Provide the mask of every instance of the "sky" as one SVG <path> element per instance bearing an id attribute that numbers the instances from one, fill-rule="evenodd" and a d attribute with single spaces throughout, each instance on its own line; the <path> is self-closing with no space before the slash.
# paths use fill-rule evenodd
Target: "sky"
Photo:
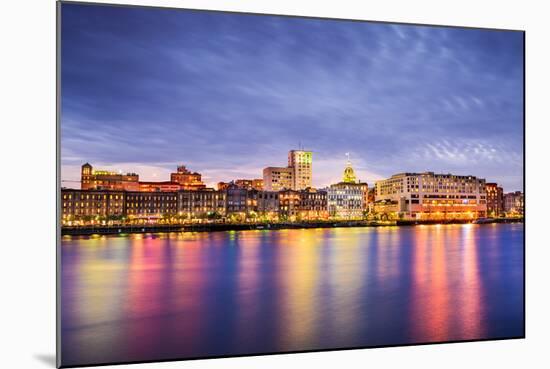
<path id="1" fill-rule="evenodd" d="M 371 183 L 397 173 L 427 171 L 477 176 L 502 185 L 505 191 L 523 190 L 523 34 L 519 32 L 406 25 L 178 10 L 63 4 L 61 23 L 61 185 L 78 188 L 81 164 L 88 162 L 99 169 L 139 173 L 142 180 L 166 180 L 179 163 L 201 173 L 207 185 L 239 178 L 261 178 L 264 166 L 287 166 L 287 151 L 301 147 L 313 151 L 313 186 L 322 187 L 340 181 L 349 154 L 358 179 Z"/>

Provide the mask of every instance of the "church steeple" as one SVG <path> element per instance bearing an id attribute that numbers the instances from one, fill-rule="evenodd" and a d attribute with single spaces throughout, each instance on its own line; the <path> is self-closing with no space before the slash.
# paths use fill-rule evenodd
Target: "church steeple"
<path id="1" fill-rule="evenodd" d="M 354 171 L 351 165 L 350 157 L 350 153 L 346 153 L 347 159 L 347 164 L 345 169 L 344 172 L 343 178 L 343 182 L 348 183 L 356 183 L 357 181 Z"/>

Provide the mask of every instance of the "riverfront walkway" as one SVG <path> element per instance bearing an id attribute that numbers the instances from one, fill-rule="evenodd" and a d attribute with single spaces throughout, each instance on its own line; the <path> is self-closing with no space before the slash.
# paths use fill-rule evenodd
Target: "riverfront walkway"
<path id="1" fill-rule="evenodd" d="M 406 226 L 440 224 L 466 224 L 472 222 L 468 220 L 408 220 L 386 221 L 335 221 L 272 223 L 268 224 L 264 223 L 208 223 L 194 224 L 130 225 L 92 226 L 83 226 L 61 227 L 61 235 L 77 235 L 110 234 L 147 233 L 172 232 L 207 232 L 239 230 L 272 230 L 285 229 L 318 228 L 351 227 Z M 523 218 L 501 218 L 497 219 L 489 219 L 482 224 L 493 223 L 506 223 L 523 222 Z"/>

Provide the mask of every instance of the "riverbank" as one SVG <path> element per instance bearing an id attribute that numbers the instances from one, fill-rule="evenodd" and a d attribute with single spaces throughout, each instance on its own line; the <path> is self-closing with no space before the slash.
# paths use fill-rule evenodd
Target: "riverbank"
<path id="1" fill-rule="evenodd" d="M 253 230 L 305 229 L 316 228 L 364 227 L 399 226 L 431 225 L 438 224 L 463 224 L 472 223 L 471 221 L 461 220 L 400 220 L 396 221 L 328 221 L 306 222 L 280 223 L 264 224 L 266 223 L 210 223 L 178 225 L 129 225 L 107 226 L 90 226 L 62 227 L 61 232 L 62 235 L 85 235 L 102 234 L 107 235 L 118 234 L 141 233 L 180 232 L 209 232 Z M 500 218 L 496 219 L 487 219 L 478 224 L 502 223 L 523 222 L 523 218 Z"/>
<path id="2" fill-rule="evenodd" d="M 396 225 L 401 226 L 427 225 L 444 224 L 471 224 L 469 223 L 478 224 L 482 224 L 505 223 L 521 223 L 525 220 L 522 218 L 481 218 L 473 221 L 469 220 L 400 220 L 396 221 Z"/>
<path id="3" fill-rule="evenodd" d="M 205 232 L 228 231 L 251 230 L 270 230 L 289 229 L 312 228 L 354 227 L 377 226 L 382 226 L 395 225 L 395 222 L 349 221 L 351 222 L 334 222 L 322 221 L 318 222 L 269 223 L 211 223 L 176 225 L 135 225 L 113 226 L 92 226 L 62 227 L 61 231 L 62 235 L 80 235 L 105 234 L 145 233 L 168 232 Z"/>

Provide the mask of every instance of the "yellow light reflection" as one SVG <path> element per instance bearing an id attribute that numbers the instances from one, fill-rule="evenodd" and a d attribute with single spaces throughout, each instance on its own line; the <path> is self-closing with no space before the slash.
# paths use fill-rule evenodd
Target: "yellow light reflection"
<path id="1" fill-rule="evenodd" d="M 279 234 L 283 246 L 277 256 L 281 272 L 279 281 L 282 291 L 280 316 L 282 320 L 281 326 L 287 330 L 281 333 L 280 338 L 282 347 L 290 348 L 294 347 L 307 348 L 315 334 L 315 316 L 311 313 L 316 310 L 317 295 L 314 287 L 318 277 L 318 260 L 319 256 L 315 241 L 317 237 L 316 233 L 305 230 L 288 230 Z"/>
<path id="2" fill-rule="evenodd" d="M 463 252 L 463 270 L 461 302 L 462 309 L 459 312 L 461 317 L 463 337 L 465 339 L 473 339 L 483 337 L 483 326 L 481 310 L 481 294 L 480 279 L 478 265 L 478 253 L 474 237 L 474 225 L 469 224 L 462 227 Z"/>

